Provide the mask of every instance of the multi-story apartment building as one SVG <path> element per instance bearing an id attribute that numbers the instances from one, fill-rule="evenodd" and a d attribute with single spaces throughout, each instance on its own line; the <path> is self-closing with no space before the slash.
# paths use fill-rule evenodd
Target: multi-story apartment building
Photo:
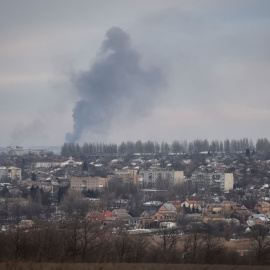
<path id="1" fill-rule="evenodd" d="M 21 180 L 21 169 L 16 167 L 10 166 L 12 167 L 0 167 L 0 179 L 4 177 L 7 177 L 11 179 L 12 180 L 22 181 Z"/>
<path id="2" fill-rule="evenodd" d="M 154 188 L 158 187 L 161 183 L 161 187 L 163 184 L 165 188 L 174 184 L 182 183 L 184 179 L 184 173 L 183 171 L 165 170 L 157 169 L 153 169 L 155 170 L 144 170 L 140 171 L 139 175 L 143 176 L 143 187 Z"/>
<path id="3" fill-rule="evenodd" d="M 114 173 L 114 177 L 119 177 L 123 179 L 123 182 L 127 182 L 132 183 L 136 185 L 138 182 L 138 170 L 115 170 Z"/>
<path id="4" fill-rule="evenodd" d="M 107 178 L 95 177 L 72 177 L 70 183 L 70 189 L 72 190 L 83 191 L 85 190 L 86 192 L 89 188 L 89 190 L 102 189 L 106 186 L 107 186 Z"/>
<path id="5" fill-rule="evenodd" d="M 222 174 L 222 176 L 220 180 L 220 188 L 225 191 L 229 191 L 229 190 L 233 189 L 234 182 L 234 178 L 233 173 L 226 173 Z"/>
<path id="6" fill-rule="evenodd" d="M 198 172 L 192 174 L 191 179 L 193 182 L 197 182 L 199 185 L 200 186 L 205 188 L 207 187 L 211 187 L 215 186 L 220 188 L 221 190 L 226 191 L 233 189 L 234 181 L 233 173 L 206 173 Z"/>
<path id="7" fill-rule="evenodd" d="M 8 154 L 11 156 L 16 156 L 31 155 L 39 155 L 37 156 L 44 155 L 48 150 L 46 149 L 40 149 L 34 148 L 36 149 L 30 148 L 26 148 L 18 147 L 14 148 L 8 147 Z"/>
<path id="8" fill-rule="evenodd" d="M 195 173 L 193 173 L 191 177 L 191 180 L 194 182 L 211 182 L 212 180 L 211 174 L 207 173 L 199 172 Z"/>

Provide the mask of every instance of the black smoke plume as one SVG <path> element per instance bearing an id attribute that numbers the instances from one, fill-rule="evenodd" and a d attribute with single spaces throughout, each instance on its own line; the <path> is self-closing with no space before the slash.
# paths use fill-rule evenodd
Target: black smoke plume
<path id="1" fill-rule="evenodd" d="M 165 80 L 160 70 L 156 68 L 152 68 L 149 70 L 144 69 L 140 63 L 140 56 L 130 45 L 131 41 L 129 35 L 121 29 L 113 26 L 106 34 L 105 40 L 103 42 L 97 59 L 89 70 L 83 71 L 73 74 L 71 79 L 81 98 L 76 104 L 73 110 L 73 133 L 66 133 L 66 140 L 69 142 L 74 142 L 79 140 L 85 130 L 89 130 L 93 134 L 106 134 L 110 127 L 111 122 L 121 113 L 131 117 L 133 121 L 145 115 L 152 109 L 157 97 L 164 85 Z"/>

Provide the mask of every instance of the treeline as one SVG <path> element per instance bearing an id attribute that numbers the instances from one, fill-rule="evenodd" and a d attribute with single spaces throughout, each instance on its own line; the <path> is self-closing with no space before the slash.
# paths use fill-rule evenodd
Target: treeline
<path id="1" fill-rule="evenodd" d="M 250 248 L 249 252 L 246 256 L 242 257 L 235 250 L 226 248 L 224 239 L 214 237 L 211 231 L 201 232 L 194 230 L 184 236 L 180 235 L 177 229 L 170 229 L 160 228 L 154 235 L 144 234 L 131 234 L 124 230 L 119 229 L 116 233 L 108 227 L 101 226 L 100 222 L 95 222 L 88 220 L 81 220 L 74 218 L 73 220 L 60 222 L 53 224 L 37 222 L 31 228 L 24 228 L 19 226 L 9 227 L 7 230 L 0 233 L 0 261 L 60 262 L 114 263 L 116 262 L 120 263 L 124 262 L 133 263 L 187 263 L 210 264 L 239 264 L 243 263 L 262 264 L 269 264 L 269 242 L 265 235 L 255 233 L 250 240 Z M 265 247 L 262 251 L 257 244 L 261 244 Z"/>
<path id="2" fill-rule="evenodd" d="M 55 224 L 36 222 L 34 226 L 25 228 L 18 226 L 9 227 L 8 229 L 0 232 L 0 262 L 6 262 L 10 261 L 55 262 L 120 263 L 124 262 L 131 263 L 175 263 L 220 264 L 270 264 L 270 243 L 267 237 L 269 230 L 259 226 L 253 228 L 249 236 L 248 248 L 242 256 L 232 248 L 227 249 L 224 238 L 214 236 L 211 230 L 203 231 L 199 230 L 195 227 L 188 233 L 182 236 L 177 228 L 173 229 L 160 228 L 151 234 L 132 234 L 124 230 L 123 224 L 119 222 L 119 228 L 117 233 L 107 226 L 102 226 L 101 223 L 92 221 L 87 219 L 81 221 L 75 217 L 71 220 L 59 222 Z"/>
<path id="3" fill-rule="evenodd" d="M 149 140 L 145 142 L 139 140 L 135 142 L 130 141 L 122 142 L 118 145 L 114 143 L 85 143 L 81 146 L 77 143 L 64 143 L 61 149 L 62 156 L 98 155 L 108 154 L 109 155 L 114 155 L 118 154 L 123 155 L 128 155 L 137 153 L 148 154 L 158 154 L 181 153 L 185 153 L 194 154 L 207 151 L 210 151 L 211 153 L 222 152 L 228 153 L 243 152 L 249 149 L 250 151 L 255 150 L 261 152 L 270 152 L 270 142 L 267 138 L 258 139 L 255 145 L 251 139 L 244 138 L 237 140 L 231 140 L 227 139 L 223 141 L 215 140 L 209 142 L 208 140 L 199 140 L 199 139 L 189 142 L 185 140 L 181 141 L 179 140 L 175 140 L 170 144 L 166 142 L 159 143 L 154 141 Z"/>

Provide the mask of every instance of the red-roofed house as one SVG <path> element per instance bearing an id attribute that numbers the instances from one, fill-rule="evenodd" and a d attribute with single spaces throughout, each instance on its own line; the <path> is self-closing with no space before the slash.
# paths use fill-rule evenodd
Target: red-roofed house
<path id="1" fill-rule="evenodd" d="M 91 212 L 87 214 L 86 218 L 89 219 L 93 220 L 94 221 L 99 221 L 103 223 L 104 224 L 106 224 L 116 220 L 116 216 L 113 212 L 107 211 L 102 213 L 98 212 Z"/>
<path id="2" fill-rule="evenodd" d="M 184 208 L 189 208 L 191 210 L 193 209 L 197 211 L 201 211 L 202 209 L 201 205 L 197 202 L 199 201 L 193 200 L 187 200 L 181 204 L 181 207 Z"/>

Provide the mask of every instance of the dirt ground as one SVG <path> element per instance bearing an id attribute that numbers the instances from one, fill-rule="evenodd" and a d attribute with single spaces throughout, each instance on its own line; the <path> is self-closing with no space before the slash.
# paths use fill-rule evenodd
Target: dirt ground
<path id="1" fill-rule="evenodd" d="M 250 239 L 236 239 L 238 240 L 224 241 L 225 246 L 229 248 L 231 248 L 237 250 L 247 250 L 251 249 Z"/>
<path id="2" fill-rule="evenodd" d="M 53 263 L 13 263 L 0 263 L 0 269 L 7 270 L 256 270 L 264 270 L 269 269 L 269 266 L 253 266 L 241 265 L 237 266 L 229 265 L 208 265 L 170 264 L 117 264 L 71 264 L 65 263 L 61 264 Z"/>

